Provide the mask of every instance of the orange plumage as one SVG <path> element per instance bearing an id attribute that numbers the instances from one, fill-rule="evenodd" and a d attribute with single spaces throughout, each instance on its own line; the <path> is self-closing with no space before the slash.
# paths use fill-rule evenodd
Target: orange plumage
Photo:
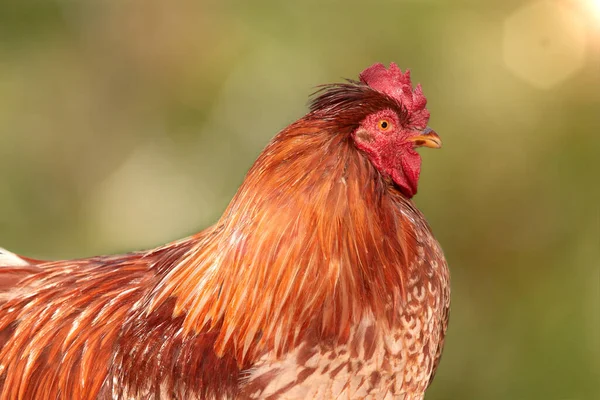
<path id="1" fill-rule="evenodd" d="M 443 254 L 425 221 L 410 199 L 416 192 L 421 160 L 413 148 L 420 146 L 440 147 L 439 137 L 425 126 L 429 117 L 420 87 L 413 91 L 409 77 L 392 64 L 389 70 L 378 64 L 361 73 L 361 81 L 324 87 L 317 95 L 308 114 L 279 133 L 261 154 L 218 223 L 194 236 L 147 252 L 70 261 L 40 262 L 0 251 L 0 399 L 281 399 L 328 398 L 421 399 L 434 374 L 442 350 L 449 309 L 449 276 Z"/>

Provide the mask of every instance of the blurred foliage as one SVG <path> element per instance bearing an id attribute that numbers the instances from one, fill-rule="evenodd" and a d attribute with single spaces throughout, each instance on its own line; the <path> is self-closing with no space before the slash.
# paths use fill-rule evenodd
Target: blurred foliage
<path id="1" fill-rule="evenodd" d="M 271 1 L 16 1 L 4 0 L 0 8 L 0 244 L 18 253 L 43 258 L 67 258 L 147 248 L 191 234 L 217 220 L 257 155 L 275 133 L 305 112 L 307 97 L 318 84 L 353 78 L 371 63 L 396 61 L 402 68 L 409 67 L 429 98 L 432 126 L 441 134 L 445 147 L 439 151 L 425 150 L 420 192 L 415 201 L 426 214 L 447 255 L 453 273 L 453 309 L 444 358 L 428 399 L 600 399 L 600 193 L 599 189 L 600 119 L 600 22 L 576 0 L 559 0 L 543 4 L 570 10 L 570 19 L 562 21 L 562 13 L 542 12 L 520 32 L 506 21 L 530 3 L 521 1 L 344 1 L 275 2 Z"/>

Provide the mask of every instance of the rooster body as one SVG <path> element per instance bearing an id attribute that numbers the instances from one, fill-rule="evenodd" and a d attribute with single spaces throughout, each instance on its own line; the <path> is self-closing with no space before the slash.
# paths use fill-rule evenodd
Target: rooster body
<path id="1" fill-rule="evenodd" d="M 414 146 L 439 147 L 439 137 L 425 127 L 429 116 L 419 87 L 413 91 L 408 77 L 393 64 L 388 71 L 380 63 L 362 72 L 361 81 L 326 87 L 312 105 L 310 113 L 278 134 L 261 154 L 218 223 L 192 237 L 146 252 L 69 261 L 43 262 L 0 252 L 0 399 L 405 399 L 422 399 L 439 363 L 448 320 L 449 300 L 449 275 L 443 253 L 422 215 L 409 200 L 416 191 L 420 162 Z"/>

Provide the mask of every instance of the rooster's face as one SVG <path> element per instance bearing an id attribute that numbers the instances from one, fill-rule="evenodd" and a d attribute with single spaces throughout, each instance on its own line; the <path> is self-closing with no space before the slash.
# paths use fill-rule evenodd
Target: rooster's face
<path id="1" fill-rule="evenodd" d="M 438 135 L 427 126 L 430 114 L 426 107 L 427 101 L 419 84 L 413 88 L 409 70 L 404 73 L 393 62 L 388 69 L 382 64 L 376 64 L 363 71 L 360 75 L 360 81 L 350 81 L 346 84 L 325 85 L 311 104 L 311 112 L 308 117 L 321 121 L 328 130 L 336 134 L 347 132 L 352 138 L 356 147 L 365 154 L 376 169 L 385 177 L 390 177 L 402 192 L 409 198 L 415 195 L 420 173 L 421 158 L 415 149 L 422 146 L 433 148 L 441 148 L 441 141 Z"/>
<path id="2" fill-rule="evenodd" d="M 352 135 L 357 147 L 365 153 L 378 171 L 383 174 L 391 177 L 406 196 L 411 197 L 416 193 L 421 163 L 421 159 L 415 148 L 420 147 L 441 148 L 441 140 L 437 134 L 429 128 L 421 129 L 416 129 L 408 124 L 397 112 L 391 109 L 385 109 L 371 114 L 366 117 Z"/>

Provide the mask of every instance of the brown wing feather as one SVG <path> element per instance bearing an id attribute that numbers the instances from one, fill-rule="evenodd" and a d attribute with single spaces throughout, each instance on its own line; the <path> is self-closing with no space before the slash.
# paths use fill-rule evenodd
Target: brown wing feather
<path id="1" fill-rule="evenodd" d="M 103 391 L 114 398 L 224 398 L 231 398 L 236 395 L 240 370 L 233 355 L 227 354 L 220 358 L 213 349 L 218 331 L 206 331 L 192 335 L 185 335 L 182 328 L 184 316 L 173 317 L 175 302 L 172 298 L 163 304 L 149 316 L 145 317 L 143 308 L 130 315 L 120 338 L 110 374 L 112 378 L 106 382 Z"/>
<path id="2" fill-rule="evenodd" d="M 180 336 L 183 316 L 172 318 L 174 300 L 170 300 L 150 316 L 145 315 L 144 299 L 175 259 L 179 259 L 190 247 L 190 241 L 183 241 L 148 254 L 140 253 L 117 257 L 101 257 L 76 261 L 47 263 L 36 266 L 0 267 L 0 344 L 0 399 L 58 398 L 66 393 L 74 400 L 102 398 L 147 393 L 150 382 L 152 391 L 168 390 L 173 393 L 203 393 L 207 395 L 218 393 L 232 393 L 238 365 L 231 357 L 218 358 L 213 351 L 214 333 L 202 333 L 192 336 Z M 228 378 L 216 381 L 213 374 L 220 371 Z"/>
<path id="3" fill-rule="evenodd" d="M 64 263 L 43 264 L 36 273 L 30 274 L 8 292 L 6 301 L 0 305 L 0 364 L 4 367 L 0 372 L 0 397 L 10 399 L 24 399 L 37 398 L 42 392 L 46 398 L 54 398 L 60 393 L 70 393 L 73 399 L 95 398 L 107 374 L 114 347 L 124 320 L 130 308 L 143 293 L 144 287 L 153 276 L 145 263 L 136 263 L 140 256 L 130 256 L 120 259 L 101 258 Z"/>

